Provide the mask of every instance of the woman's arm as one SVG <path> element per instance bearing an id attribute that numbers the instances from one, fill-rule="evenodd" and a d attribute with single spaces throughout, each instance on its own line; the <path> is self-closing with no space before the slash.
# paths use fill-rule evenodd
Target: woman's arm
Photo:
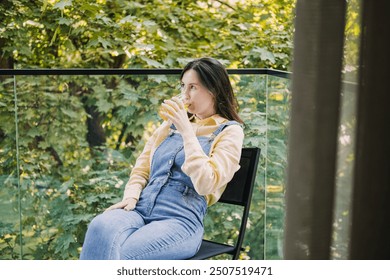
<path id="1" fill-rule="evenodd" d="M 160 128 L 156 130 L 148 140 L 145 145 L 143 150 L 138 157 L 132 170 L 130 174 L 130 177 L 125 187 L 124 193 L 122 201 L 119 202 L 109 207 L 107 210 L 118 209 L 123 208 L 128 211 L 134 209 L 138 200 L 143 189 L 146 185 L 149 179 L 150 169 L 150 156 L 152 148 L 161 130 L 161 126 Z"/>
<path id="2" fill-rule="evenodd" d="M 204 152 L 188 119 L 187 113 L 184 109 L 182 101 L 173 98 L 174 101 L 170 100 L 165 101 L 164 107 L 167 111 L 164 116 L 173 122 L 183 138 L 185 157 L 185 161 L 182 167 L 183 172 L 190 177 L 197 192 L 201 195 L 208 195 L 213 193 L 226 185 L 232 178 L 234 174 L 239 168 L 239 164 L 244 136 L 242 127 L 238 125 L 229 125 L 215 138 L 211 148 L 211 154 L 207 156 Z"/>
<path id="3" fill-rule="evenodd" d="M 188 175 L 191 179 L 197 192 L 201 195 L 208 195 L 213 193 L 222 187 L 224 187 L 232 178 L 235 172 L 240 168 L 239 164 L 244 136 L 243 129 L 237 125 L 230 125 L 225 128 L 215 139 L 212 145 L 210 155 L 206 155 L 200 145 L 196 137 L 195 137 L 190 133 L 187 135 L 183 135 L 185 155 L 185 161 L 182 167 L 183 172 Z"/>

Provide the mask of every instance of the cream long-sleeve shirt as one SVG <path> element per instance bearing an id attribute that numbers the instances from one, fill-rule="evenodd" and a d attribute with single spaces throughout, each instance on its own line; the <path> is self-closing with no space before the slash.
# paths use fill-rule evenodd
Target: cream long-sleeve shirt
<path id="1" fill-rule="evenodd" d="M 227 183 L 231 180 L 235 172 L 240 168 L 239 163 L 243 143 L 244 135 L 242 127 L 238 125 L 230 125 L 225 128 L 214 140 L 211 146 L 209 154 L 205 154 L 196 138 L 191 138 L 184 143 L 185 160 L 181 170 L 190 177 L 195 189 L 199 195 L 204 196 L 209 206 L 218 201 L 226 187 Z M 170 122 L 164 122 L 152 135 L 148 140 L 141 154 L 137 159 L 125 188 L 124 199 L 131 197 L 138 200 L 143 189 L 148 183 L 149 176 L 152 158 L 155 151 L 159 145 L 168 135 L 170 131 Z M 201 120 L 193 117 L 191 124 L 196 136 L 210 136 L 220 125 L 228 120 L 216 114 L 208 118 Z"/>

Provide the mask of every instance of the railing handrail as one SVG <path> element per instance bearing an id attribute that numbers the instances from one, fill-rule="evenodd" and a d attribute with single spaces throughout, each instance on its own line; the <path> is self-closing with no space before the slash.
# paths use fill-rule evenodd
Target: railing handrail
<path id="1" fill-rule="evenodd" d="M 176 69 L 160 69 L 135 68 L 129 69 L 109 68 L 101 68 L 103 69 L 95 68 L 67 68 L 59 69 L 39 68 L 34 69 L 0 69 L 0 76 L 11 75 L 11 76 L 34 75 L 177 75 L 181 73 L 182 69 L 174 68 Z M 235 69 L 227 69 L 228 74 L 237 74 L 241 75 L 260 74 L 275 76 L 285 78 L 291 78 L 291 74 L 290 72 L 272 69 L 262 68 L 239 68 Z"/>

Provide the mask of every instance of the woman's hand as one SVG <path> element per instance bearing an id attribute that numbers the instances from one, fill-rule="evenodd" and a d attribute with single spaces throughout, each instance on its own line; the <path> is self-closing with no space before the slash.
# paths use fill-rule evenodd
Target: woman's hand
<path id="1" fill-rule="evenodd" d="M 192 127 L 190 122 L 188 118 L 187 112 L 184 105 L 183 101 L 179 98 L 177 97 L 173 97 L 172 99 L 166 100 L 161 105 L 164 109 L 162 113 L 165 117 L 173 123 L 178 131 L 182 134 L 186 132 L 192 131 Z"/>
<path id="2" fill-rule="evenodd" d="M 117 209 L 123 209 L 127 211 L 130 211 L 134 209 L 136 205 L 137 201 L 137 199 L 131 197 L 126 199 L 125 199 L 120 202 L 117 203 L 111 206 L 104 211 L 107 211 Z"/>

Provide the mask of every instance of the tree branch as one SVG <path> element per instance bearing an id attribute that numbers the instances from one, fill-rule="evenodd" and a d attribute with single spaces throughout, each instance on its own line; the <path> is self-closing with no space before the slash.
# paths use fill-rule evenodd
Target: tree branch
<path id="1" fill-rule="evenodd" d="M 62 166 L 63 164 L 63 163 L 60 157 L 55 149 L 51 146 L 47 148 L 46 147 L 45 151 L 48 151 L 55 160 L 57 164 L 57 166 Z M 41 136 L 36 136 L 35 139 L 35 144 L 34 146 L 38 147 L 39 142 L 45 141 L 43 140 L 45 139 Z"/>
<path id="2" fill-rule="evenodd" d="M 216 2 L 220 3 L 222 5 L 226 6 L 235 11 L 237 10 L 233 7 L 231 5 L 219 0 L 216 0 Z"/>

